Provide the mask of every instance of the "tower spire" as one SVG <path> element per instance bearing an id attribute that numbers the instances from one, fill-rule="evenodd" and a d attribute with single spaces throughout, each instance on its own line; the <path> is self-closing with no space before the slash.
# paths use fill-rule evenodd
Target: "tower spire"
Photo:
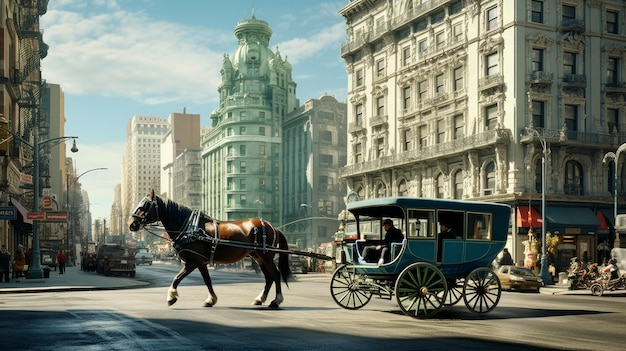
<path id="1" fill-rule="evenodd" d="M 255 18 L 254 13 L 254 0 L 252 0 L 252 18 Z"/>

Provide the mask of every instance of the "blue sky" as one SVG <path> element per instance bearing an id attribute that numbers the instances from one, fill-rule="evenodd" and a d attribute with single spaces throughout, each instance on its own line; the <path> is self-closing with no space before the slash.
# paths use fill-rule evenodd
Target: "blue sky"
<path id="1" fill-rule="evenodd" d="M 273 31 L 269 47 L 279 51 L 293 66 L 293 78 L 297 85 L 297 95 L 301 103 L 311 98 L 318 98 L 326 93 L 336 96 L 339 101 L 346 101 L 347 77 L 344 61 L 340 57 L 340 46 L 346 39 L 345 20 L 337 13 L 349 1 L 287 0 L 233 0 L 223 1 L 201 0 L 50 0 L 47 13 L 40 20 L 44 40 L 50 47 L 47 57 L 42 60 L 42 74 L 46 81 L 60 85 L 65 94 L 66 135 L 77 135 L 80 152 L 69 155 L 74 158 L 78 174 L 94 168 L 105 167 L 109 170 L 91 172 L 80 178 L 80 182 L 90 197 L 90 208 L 94 218 L 108 217 L 113 200 L 115 184 L 120 183 L 121 162 L 127 122 L 134 114 L 166 117 L 173 112 L 199 113 L 203 127 L 210 125 L 209 114 L 217 108 L 218 101 L 217 88 L 220 83 L 220 69 L 224 53 L 232 55 L 237 44 L 233 31 L 238 21 L 252 17 L 253 9 L 256 18 L 267 21 Z"/>

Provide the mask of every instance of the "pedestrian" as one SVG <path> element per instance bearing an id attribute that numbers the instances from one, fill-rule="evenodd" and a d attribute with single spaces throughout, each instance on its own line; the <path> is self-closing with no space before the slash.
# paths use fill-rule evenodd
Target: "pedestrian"
<path id="1" fill-rule="evenodd" d="M 10 281 L 10 271 L 11 257 L 9 252 L 7 252 L 7 248 L 5 244 L 4 243 L 1 247 L 0 252 L 0 281 L 1 283 L 3 279 L 5 283 L 9 283 Z"/>
<path id="2" fill-rule="evenodd" d="M 19 244 L 15 254 L 13 270 L 13 278 L 17 281 L 18 278 L 26 276 L 24 274 L 26 262 L 26 257 L 24 251 L 23 245 Z"/>
<path id="3" fill-rule="evenodd" d="M 57 261 L 59 268 L 59 274 L 64 274 L 65 270 L 66 263 L 67 261 L 67 257 L 63 250 L 61 250 L 57 256 Z"/>
<path id="4" fill-rule="evenodd" d="M 506 265 L 513 265 L 514 263 L 512 257 L 507 248 L 504 248 L 502 254 L 501 259 L 500 257 L 499 263 L 501 266 Z"/>

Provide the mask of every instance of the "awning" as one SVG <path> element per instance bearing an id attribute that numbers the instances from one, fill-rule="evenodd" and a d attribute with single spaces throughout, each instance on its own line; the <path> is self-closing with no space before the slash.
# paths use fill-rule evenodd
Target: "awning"
<path id="1" fill-rule="evenodd" d="M 598 218 L 599 224 L 598 233 L 606 234 L 609 233 L 611 227 L 607 221 L 604 214 L 603 215 L 602 211 L 598 210 L 597 212 L 596 210 L 596 217 Z"/>
<path id="2" fill-rule="evenodd" d="M 603 215 L 607 221 L 607 224 L 612 227 L 615 222 L 614 215 L 614 210 L 605 209 L 601 209 L 600 211 Z"/>
<path id="3" fill-rule="evenodd" d="M 542 218 L 540 213 L 530 206 L 517 206 L 517 226 L 527 228 L 542 228 Z"/>
<path id="4" fill-rule="evenodd" d="M 547 220 L 547 230 L 553 232 L 559 232 L 559 234 L 580 234 L 595 233 L 601 225 L 595 213 L 590 208 L 562 207 L 547 207 L 545 215 Z"/>
<path id="5" fill-rule="evenodd" d="M 33 222 L 33 221 L 29 219 L 27 215 L 29 211 L 17 200 L 16 199 L 11 197 L 10 201 L 12 205 L 16 207 L 21 215 L 24 223 L 31 224 L 32 226 Z"/>

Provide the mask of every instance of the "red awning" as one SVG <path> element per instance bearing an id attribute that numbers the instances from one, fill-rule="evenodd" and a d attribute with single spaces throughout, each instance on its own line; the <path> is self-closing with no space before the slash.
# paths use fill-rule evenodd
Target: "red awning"
<path id="1" fill-rule="evenodd" d="M 600 230 L 608 231 L 610 227 L 604 215 L 601 211 L 597 210 L 596 215 L 598 219 L 600 224 L 599 229 Z"/>
<path id="2" fill-rule="evenodd" d="M 517 206 L 517 226 L 524 228 L 542 228 L 542 218 L 540 213 L 530 206 Z"/>

